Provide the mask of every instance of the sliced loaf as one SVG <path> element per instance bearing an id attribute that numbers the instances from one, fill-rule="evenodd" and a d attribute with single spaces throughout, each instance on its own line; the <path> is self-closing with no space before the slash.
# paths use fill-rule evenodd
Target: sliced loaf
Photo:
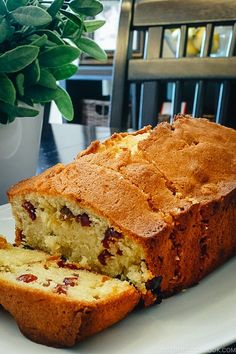
<path id="1" fill-rule="evenodd" d="M 79 155 L 76 161 L 67 165 L 59 164 L 38 176 L 20 183 L 10 189 L 9 196 L 16 222 L 16 244 L 24 244 L 54 254 L 58 254 L 98 272 L 130 281 L 141 291 L 146 305 L 158 301 L 160 296 L 172 294 L 196 283 L 204 276 L 236 253 L 236 240 L 235 236 L 236 224 L 236 131 L 202 119 L 179 116 L 172 125 L 164 123 L 153 129 L 148 127 L 131 134 L 116 134 L 103 143 L 95 142 L 86 150 Z"/>
<path id="2" fill-rule="evenodd" d="M 51 257 L 43 252 L 15 247 L 6 243 L 3 238 L 0 238 L 0 304 L 13 315 L 22 333 L 30 339 L 36 342 L 55 347 L 70 347 L 82 339 L 108 327 L 125 317 L 138 303 L 140 296 L 133 286 L 128 283 L 81 269 L 76 263 L 69 263 L 58 257 Z"/>

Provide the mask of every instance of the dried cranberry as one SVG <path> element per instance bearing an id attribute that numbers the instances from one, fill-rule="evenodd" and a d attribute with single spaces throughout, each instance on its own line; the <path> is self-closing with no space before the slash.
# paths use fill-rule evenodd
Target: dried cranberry
<path id="1" fill-rule="evenodd" d="M 53 290 L 54 293 L 63 294 L 67 294 L 67 288 L 66 286 L 61 284 L 57 284 L 55 288 Z"/>
<path id="2" fill-rule="evenodd" d="M 106 249 L 105 249 L 98 255 L 98 259 L 99 261 L 102 265 L 106 265 L 106 261 L 108 260 L 105 260 L 109 257 L 111 257 L 111 253 Z"/>
<path id="3" fill-rule="evenodd" d="M 110 242 L 112 242 L 112 240 L 108 238 L 104 238 L 102 241 L 102 244 L 104 248 L 109 249 L 110 247 L 109 241 Z"/>
<path id="4" fill-rule="evenodd" d="M 109 242 L 115 243 L 113 242 L 117 241 L 115 240 L 123 237 L 122 233 L 120 233 L 116 231 L 112 228 L 107 228 L 106 232 L 105 230 L 105 235 L 103 241 L 102 239 L 102 243 L 104 248 L 108 248 L 110 247 Z"/>
<path id="5" fill-rule="evenodd" d="M 37 280 L 38 278 L 38 277 L 32 274 L 24 274 L 18 277 L 17 278 L 18 281 L 22 281 L 26 283 L 29 283 Z"/>
<path id="6" fill-rule="evenodd" d="M 65 277 L 63 281 L 63 282 L 65 285 L 74 287 L 77 283 L 78 278 L 77 276 L 75 277 Z"/>
<path id="7" fill-rule="evenodd" d="M 79 269 L 78 266 L 72 263 L 66 263 L 65 266 L 66 268 L 71 269 L 73 270 L 74 268 L 74 270 Z"/>
<path id="8" fill-rule="evenodd" d="M 88 215 L 86 213 L 82 213 L 84 214 L 78 215 L 75 217 L 76 222 L 78 222 L 82 225 L 81 226 L 89 227 L 91 224 L 91 222 Z"/>
<path id="9" fill-rule="evenodd" d="M 117 254 L 121 256 L 122 254 L 123 256 L 123 254 L 122 250 L 118 249 L 117 252 Z"/>
<path id="10" fill-rule="evenodd" d="M 28 214 L 32 221 L 33 219 L 33 222 L 36 218 L 36 209 L 31 202 L 27 201 L 25 201 L 22 205 L 22 207 L 26 210 Z"/>
<path id="11" fill-rule="evenodd" d="M 65 261 L 61 260 L 57 262 L 58 267 L 63 268 L 65 267 Z"/>
<path id="12" fill-rule="evenodd" d="M 68 207 L 65 206 L 61 208 L 60 213 L 60 219 L 65 221 L 66 220 L 71 218 L 74 217 L 73 213 L 71 211 Z"/>
<path id="13" fill-rule="evenodd" d="M 57 262 L 57 265 L 61 268 L 75 269 L 79 269 L 77 265 L 72 263 L 67 263 L 63 260 L 61 260 Z"/>

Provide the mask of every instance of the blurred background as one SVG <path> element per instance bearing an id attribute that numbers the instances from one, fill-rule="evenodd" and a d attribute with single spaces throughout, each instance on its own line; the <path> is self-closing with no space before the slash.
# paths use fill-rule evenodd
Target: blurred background
<path id="1" fill-rule="evenodd" d="M 101 47 L 105 49 L 108 55 L 107 61 L 99 62 L 85 55 L 83 55 L 80 61 L 77 74 L 68 80 L 61 83 L 68 91 L 72 98 L 75 112 L 75 118 L 73 123 L 85 124 L 92 126 L 109 126 L 109 115 L 112 84 L 112 76 L 113 62 L 116 49 L 116 42 L 118 30 L 120 9 L 120 0 L 103 0 L 104 10 L 97 18 L 106 20 L 106 24 L 94 33 L 93 37 Z M 226 57 L 232 29 L 232 26 L 215 26 L 210 56 L 213 57 Z M 158 114 L 156 118 L 156 123 L 169 120 L 171 113 L 171 104 L 174 86 L 172 83 L 163 82 L 159 93 L 160 97 L 158 104 Z M 187 57 L 196 57 L 201 56 L 202 46 L 205 34 L 205 27 L 192 27 L 188 29 Z M 204 112 L 203 116 L 210 120 L 214 121 L 218 95 L 220 88 L 220 84 L 214 83 L 210 83 L 206 85 L 205 92 Z M 180 29 L 170 28 L 165 30 L 162 56 L 168 58 L 173 58 L 177 56 L 178 43 L 180 36 Z M 182 98 L 181 113 L 191 113 L 193 106 L 193 100 L 196 83 L 192 80 L 185 83 L 183 89 Z M 226 126 L 235 127 L 236 106 L 234 98 L 236 95 L 236 82 L 232 80 L 229 96 L 229 106 L 225 122 Z M 133 38 L 133 43 L 132 56 L 137 59 L 143 56 L 145 37 L 145 32 L 135 32 Z M 66 122 L 57 111 L 56 107 L 52 104 L 49 111 L 49 122 L 54 123 Z M 131 86 L 130 95 L 130 110 L 129 125 L 131 128 L 132 116 L 134 109 L 134 102 L 139 99 L 140 94 L 138 90 L 132 90 Z"/>

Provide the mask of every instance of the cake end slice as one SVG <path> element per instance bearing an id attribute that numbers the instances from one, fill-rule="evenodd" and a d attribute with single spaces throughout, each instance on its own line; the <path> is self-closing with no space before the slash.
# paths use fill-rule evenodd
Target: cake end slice
<path id="1" fill-rule="evenodd" d="M 21 332 L 31 340 L 45 345 L 57 347 L 71 347 L 84 338 L 101 331 L 122 319 L 136 306 L 139 301 L 140 296 L 137 290 L 128 283 L 82 269 L 75 263 L 70 263 L 56 256 L 51 257 L 43 252 L 15 247 L 8 244 L 0 237 L 0 303 L 15 319 Z"/>

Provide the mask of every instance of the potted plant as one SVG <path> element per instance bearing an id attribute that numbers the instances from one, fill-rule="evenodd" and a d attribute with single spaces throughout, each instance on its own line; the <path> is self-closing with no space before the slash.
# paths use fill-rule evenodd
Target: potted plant
<path id="1" fill-rule="evenodd" d="M 3 200 L 3 194 L 8 186 L 20 179 L 28 177 L 33 174 L 36 165 L 40 138 L 33 135 L 37 125 L 40 132 L 41 123 L 32 117 L 40 116 L 40 109 L 45 103 L 54 101 L 62 114 L 68 121 L 73 119 L 73 107 L 69 94 L 58 84 L 58 80 L 64 80 L 75 74 L 78 68 L 73 62 L 80 57 L 82 51 L 99 60 L 106 59 L 106 54 L 87 34 L 94 31 L 103 25 L 104 21 L 93 19 L 104 8 L 99 0 L 74 0 L 70 1 L 58 0 L 0 0 L 0 163 L 1 167 L 0 180 L 0 205 Z M 29 154 L 33 146 L 37 148 L 30 164 L 30 170 L 26 172 L 26 162 L 30 160 Z M 23 168 L 23 172 L 14 172 L 17 165 Z M 24 144 L 23 156 L 19 155 L 19 148 Z M 26 140 L 31 140 L 32 147 L 26 146 Z M 21 125 L 26 120 L 25 126 Z M 26 137 L 22 137 L 25 131 Z M 5 170 L 10 167 L 10 171 Z"/>

